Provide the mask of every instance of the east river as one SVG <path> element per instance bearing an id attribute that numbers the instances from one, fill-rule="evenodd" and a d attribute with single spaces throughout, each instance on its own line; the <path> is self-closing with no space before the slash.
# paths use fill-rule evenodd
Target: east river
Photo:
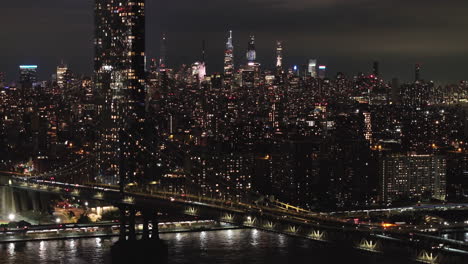
<path id="1" fill-rule="evenodd" d="M 380 254 L 351 249 L 344 249 L 306 239 L 261 231 L 253 229 L 177 233 L 170 233 L 162 234 L 161 238 L 166 241 L 169 247 L 169 264 L 195 264 L 199 263 L 206 264 L 249 264 L 266 263 L 270 264 L 301 263 L 328 264 L 341 263 L 360 263 L 397 264 L 414 263 L 407 260 L 397 259 L 398 256 L 385 256 Z M 105 264 L 110 263 L 110 249 L 117 238 L 84 238 L 82 239 L 55 240 L 31 242 L 0 243 L 0 264 Z M 32 199 L 27 195 L 15 195 L 8 189 L 0 188 L 0 213 L 7 213 L 41 208 L 41 203 L 21 202 L 24 201 L 40 201 L 45 199 Z M 449 235 L 440 235 L 443 237 L 468 242 L 468 233 L 454 233 Z"/>
<path id="2" fill-rule="evenodd" d="M 179 264 L 184 263 L 190 264 L 199 263 L 207 264 L 266 263 L 271 264 L 298 263 L 315 263 L 319 264 L 340 263 L 368 263 L 391 264 L 397 263 L 402 264 L 412 262 L 393 259 L 387 256 L 350 249 L 344 250 L 305 239 L 251 229 L 244 229 L 240 230 L 230 230 L 164 234 L 160 236 L 169 244 L 169 263 Z M 115 242 L 117 238 L 87 238 L 85 239 L 59 240 L 35 242 L 9 243 L 0 244 L 0 264 L 40 264 L 44 263 L 51 264 L 84 264 L 111 263 L 109 254 L 111 245 Z"/>

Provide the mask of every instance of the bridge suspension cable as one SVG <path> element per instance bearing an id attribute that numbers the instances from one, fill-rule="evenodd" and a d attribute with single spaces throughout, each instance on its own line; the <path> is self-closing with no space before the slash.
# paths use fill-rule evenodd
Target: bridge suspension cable
<path id="1" fill-rule="evenodd" d="M 89 158 L 87 157 L 80 160 L 75 163 L 73 163 L 66 167 L 62 168 L 61 168 L 58 170 L 51 171 L 36 175 L 35 175 L 28 177 L 33 179 L 50 177 L 59 176 L 63 176 L 64 174 L 65 173 L 76 169 L 83 165 L 88 163 L 89 162 Z"/>

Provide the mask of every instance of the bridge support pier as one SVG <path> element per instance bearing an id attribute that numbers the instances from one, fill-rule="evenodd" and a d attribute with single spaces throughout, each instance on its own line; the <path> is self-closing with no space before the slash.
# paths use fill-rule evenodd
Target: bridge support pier
<path id="1" fill-rule="evenodd" d="M 154 209 L 145 209 L 141 210 L 143 218 L 143 236 L 139 241 L 136 236 L 136 230 L 135 226 L 136 222 L 136 214 L 137 210 L 135 207 L 126 205 L 120 205 L 119 208 L 121 213 L 120 234 L 120 239 L 112 247 L 111 252 L 113 264 L 146 263 L 162 264 L 167 263 L 168 255 L 168 248 L 166 243 L 159 238 L 159 233 L 157 213 Z M 150 219 L 152 223 L 151 239 L 149 239 L 150 232 L 149 227 Z M 126 224 L 128 219 L 128 228 Z M 127 217 L 127 211 L 129 212 Z"/>
<path id="2" fill-rule="evenodd" d="M 158 223 L 159 225 L 158 216 L 157 212 L 153 212 L 151 213 L 152 223 L 152 229 L 151 238 L 158 241 L 160 240 L 159 233 L 159 228 Z"/>
<path id="3" fill-rule="evenodd" d="M 120 216 L 120 232 L 119 241 L 125 241 L 126 239 L 127 232 L 125 231 L 127 230 L 126 225 L 126 208 L 123 206 L 119 206 Z"/>
<path id="4" fill-rule="evenodd" d="M 142 239 L 144 240 L 148 240 L 149 238 L 149 220 L 148 211 L 146 210 L 144 211 L 143 212 L 143 232 Z"/>
<path id="5" fill-rule="evenodd" d="M 130 210 L 129 217 L 129 228 L 128 226 L 129 232 L 129 240 L 132 241 L 136 240 L 135 220 L 136 213 L 136 209 L 132 207 Z"/>

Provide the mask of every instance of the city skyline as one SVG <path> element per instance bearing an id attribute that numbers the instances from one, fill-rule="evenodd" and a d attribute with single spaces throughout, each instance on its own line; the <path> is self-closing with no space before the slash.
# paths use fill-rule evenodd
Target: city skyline
<path id="1" fill-rule="evenodd" d="M 188 2 L 177 3 L 184 8 L 177 9 L 172 3 L 160 3 L 153 1 L 147 2 L 147 58 L 159 57 L 159 40 L 164 31 L 168 37 L 168 63 L 171 68 L 184 63 L 189 65 L 200 57 L 202 40 L 206 40 L 208 73 L 222 72 L 226 31 L 233 30 L 235 35 L 234 42 L 237 51 L 245 51 L 249 35 L 255 34 L 258 60 L 266 67 L 273 68 L 275 63 L 275 44 L 278 39 L 284 42 L 284 66 L 305 65 L 310 58 L 317 58 L 320 64 L 326 64 L 331 76 L 342 71 L 349 76 L 361 72 L 371 72 L 372 60 L 380 61 L 382 75 L 387 81 L 396 76 L 406 81 L 412 80 L 413 74 L 412 68 L 415 63 L 422 63 L 422 77 L 429 76 L 436 82 L 455 83 L 465 79 L 464 68 L 468 46 L 462 34 L 457 33 L 465 26 L 461 16 L 463 8 L 468 4 L 455 0 L 448 4 L 439 4 L 435 1 L 424 2 L 418 1 L 404 5 L 398 0 L 375 4 L 368 1 L 315 1 L 305 4 L 297 0 L 279 12 L 284 2 L 254 1 L 249 5 L 244 1 L 233 3 L 231 7 L 222 9 L 226 13 L 223 18 L 211 10 L 226 7 L 226 1 L 211 3 L 212 7 L 207 11 Z M 20 4 L 8 3 L 5 8 L 15 17 L 6 16 L 3 30 L 13 40 L 0 45 L 3 59 L 0 63 L 0 71 L 6 72 L 7 80 L 18 80 L 16 66 L 22 64 L 39 64 L 39 79 L 48 79 L 62 59 L 76 72 L 91 75 L 93 50 L 92 38 L 93 32 L 92 5 L 88 3 L 67 2 L 47 0 L 38 5 L 33 3 L 30 11 L 35 9 L 41 12 L 16 12 Z M 433 18 L 430 22 L 411 15 L 416 8 Z M 237 52 L 235 59 L 236 64 L 242 62 L 243 54 Z M 31 39 L 41 39 L 41 45 L 31 45 Z M 184 10 L 202 10 L 195 16 Z M 13 23 L 19 25 L 13 30 L 5 25 Z M 397 6 L 403 8 L 404 12 L 393 12 Z M 238 18 L 233 17 L 236 11 L 244 14 Z M 305 8 L 301 12 L 295 6 Z M 264 13 L 272 14 L 266 18 Z"/>
<path id="2" fill-rule="evenodd" d="M 466 3 L 456 0 L 444 5 L 435 0 L 405 2 L 398 0 L 243 0 L 236 1 L 206 0 L 203 4 L 187 0 L 164 2 L 152 0 L 45 0 L 15 13 L 16 4 L 6 3 L 6 19 L 15 24 L 0 48 L 8 54 L 0 63 L 0 255 L 0 262 L 29 264 L 54 262 L 81 263 L 267 263 L 271 264 L 300 263 L 312 259 L 318 263 L 399 263 L 466 264 L 468 249 L 468 80 L 464 80 L 468 46 L 461 35 Z"/>

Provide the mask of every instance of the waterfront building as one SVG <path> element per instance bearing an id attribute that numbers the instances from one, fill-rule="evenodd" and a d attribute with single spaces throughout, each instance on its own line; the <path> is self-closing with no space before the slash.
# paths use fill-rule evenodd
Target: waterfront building
<path id="1" fill-rule="evenodd" d="M 382 159 L 381 170 L 381 196 L 384 202 L 389 203 L 407 199 L 428 200 L 430 199 L 445 200 L 446 194 L 446 158 L 436 155 L 408 153 L 410 154 L 392 154 L 387 156 Z"/>

